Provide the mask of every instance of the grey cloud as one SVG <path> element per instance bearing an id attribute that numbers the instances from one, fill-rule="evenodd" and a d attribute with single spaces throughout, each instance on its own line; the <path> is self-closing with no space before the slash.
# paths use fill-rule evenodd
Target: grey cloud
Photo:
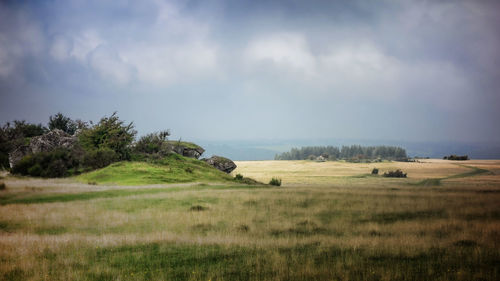
<path id="1" fill-rule="evenodd" d="M 494 1 L 166 1 L 58 1 L 41 4 L 35 1 L 0 5 L 0 88 L 2 92 L 1 119 L 5 121 L 23 117 L 27 110 L 21 107 L 26 99 L 38 100 L 40 107 L 29 116 L 40 119 L 61 110 L 85 119 L 95 119 L 115 110 L 147 131 L 169 127 L 184 137 L 207 138 L 229 138 L 278 137 L 308 136 L 442 140 L 462 137 L 463 131 L 469 131 L 468 139 L 500 139 L 500 132 L 494 129 L 500 117 L 497 107 L 500 102 L 499 89 L 500 36 L 495 29 L 500 23 L 499 5 Z"/>

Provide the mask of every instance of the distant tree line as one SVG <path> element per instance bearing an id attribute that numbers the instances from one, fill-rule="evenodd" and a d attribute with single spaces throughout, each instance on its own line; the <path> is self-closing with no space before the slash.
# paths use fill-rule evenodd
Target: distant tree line
<path id="1" fill-rule="evenodd" d="M 342 146 L 341 148 L 333 146 L 310 146 L 298 148 L 293 148 L 288 152 L 275 155 L 275 160 L 300 160 L 315 159 L 315 157 L 322 156 L 328 160 L 332 160 L 343 159 L 347 160 L 376 159 L 386 159 L 390 160 L 407 159 L 406 150 L 400 147 L 390 146 L 370 146 L 353 145 L 349 146 Z"/>

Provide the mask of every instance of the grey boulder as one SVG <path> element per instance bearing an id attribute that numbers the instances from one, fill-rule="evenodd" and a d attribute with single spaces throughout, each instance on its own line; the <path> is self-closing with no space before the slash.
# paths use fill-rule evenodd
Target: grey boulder
<path id="1" fill-rule="evenodd" d="M 214 167 L 226 173 L 231 173 L 237 166 L 233 161 L 227 158 L 219 156 L 212 156 L 211 158 L 205 159 L 204 160 L 205 162 Z"/>
<path id="2" fill-rule="evenodd" d="M 17 148 L 9 154 L 9 163 L 11 168 L 15 166 L 22 158 L 28 154 L 31 154 L 43 152 L 48 152 L 59 148 L 70 149 L 74 147 L 77 142 L 77 138 L 68 134 L 63 131 L 58 129 L 55 129 L 43 135 L 31 138 L 29 145 L 24 145 Z"/>
<path id="3" fill-rule="evenodd" d="M 205 150 L 203 148 L 192 143 L 182 142 L 172 142 L 170 143 L 171 147 L 170 149 L 174 152 L 183 156 L 197 159 L 203 154 Z"/>

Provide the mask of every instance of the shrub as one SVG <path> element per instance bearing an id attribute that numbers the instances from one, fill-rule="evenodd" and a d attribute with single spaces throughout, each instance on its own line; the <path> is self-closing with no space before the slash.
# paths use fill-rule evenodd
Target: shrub
<path id="1" fill-rule="evenodd" d="M 109 148 L 104 147 L 93 150 L 87 151 L 84 156 L 83 160 L 83 164 L 85 167 L 89 167 L 93 169 L 97 169 L 105 167 L 119 160 L 118 154 L 113 150 Z"/>
<path id="2" fill-rule="evenodd" d="M 0 183 L 0 190 L 6 190 L 6 186 L 5 183 Z"/>
<path id="3" fill-rule="evenodd" d="M 394 171 L 390 171 L 383 174 L 384 177 L 391 177 L 402 178 L 406 178 L 407 176 L 407 174 L 402 172 L 400 169 L 398 169 Z"/>
<path id="4" fill-rule="evenodd" d="M 262 183 L 255 180 L 251 178 L 245 177 L 243 175 L 239 174 L 237 174 L 233 180 L 239 183 L 250 185 L 261 185 Z"/>
<path id="5" fill-rule="evenodd" d="M 16 174 L 27 175 L 38 177 L 63 177 L 69 175 L 71 170 L 77 170 L 80 164 L 80 160 L 77 153 L 64 149 L 59 149 L 49 152 L 41 152 L 36 154 L 24 156 L 12 169 L 12 173 Z"/>
<path id="6" fill-rule="evenodd" d="M 208 209 L 209 208 L 199 205 L 195 205 L 190 207 L 190 211 L 203 211 Z"/>
<path id="7" fill-rule="evenodd" d="M 162 131 L 155 133 L 151 133 L 141 137 L 135 144 L 133 149 L 135 153 L 144 153 L 149 154 L 160 153 L 164 153 L 168 152 L 167 149 L 167 136 L 171 135 L 167 129 L 166 131 Z"/>
<path id="8" fill-rule="evenodd" d="M 373 168 L 372 172 L 370 173 L 373 175 L 378 175 L 379 170 L 377 168 Z"/>
<path id="9" fill-rule="evenodd" d="M 26 121 L 19 121 L 15 120 L 12 124 L 8 122 L 4 125 L 0 127 L 0 169 L 10 169 L 8 154 L 10 153 L 18 147 L 27 143 L 31 137 L 41 135 L 47 132 L 47 128 L 44 127 L 40 124 L 37 125 L 35 124 L 26 123 Z"/>
<path id="10" fill-rule="evenodd" d="M 269 183 L 271 185 L 277 186 L 281 186 L 282 180 L 278 178 L 274 178 L 274 176 Z"/>
<path id="11" fill-rule="evenodd" d="M 79 135 L 79 139 L 82 146 L 88 151 L 96 150 L 105 148 L 113 150 L 117 155 L 119 160 L 130 160 L 130 147 L 137 132 L 134 129 L 133 123 L 126 124 L 118 118 L 115 111 L 110 117 L 102 117 L 99 123 L 89 128 L 83 129 Z"/>

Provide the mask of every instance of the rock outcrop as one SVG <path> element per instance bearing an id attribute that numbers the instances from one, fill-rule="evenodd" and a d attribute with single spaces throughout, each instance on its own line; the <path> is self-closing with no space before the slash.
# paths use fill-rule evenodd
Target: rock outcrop
<path id="1" fill-rule="evenodd" d="M 197 159 L 203 154 L 205 150 L 201 147 L 192 143 L 184 142 L 170 142 L 171 150 L 172 151 L 183 156 Z"/>
<path id="2" fill-rule="evenodd" d="M 60 148 L 70 149 L 74 147 L 77 142 L 77 138 L 68 134 L 63 131 L 58 129 L 55 129 L 43 135 L 31 138 L 29 145 L 24 145 L 17 148 L 9 154 L 9 163 L 11 168 L 15 166 L 22 158 L 28 154 L 32 154 L 42 152 L 48 152 Z"/>
<path id="3" fill-rule="evenodd" d="M 233 161 L 227 158 L 219 156 L 212 156 L 211 158 L 205 159 L 204 160 L 205 162 L 226 173 L 231 173 L 237 166 Z"/>

